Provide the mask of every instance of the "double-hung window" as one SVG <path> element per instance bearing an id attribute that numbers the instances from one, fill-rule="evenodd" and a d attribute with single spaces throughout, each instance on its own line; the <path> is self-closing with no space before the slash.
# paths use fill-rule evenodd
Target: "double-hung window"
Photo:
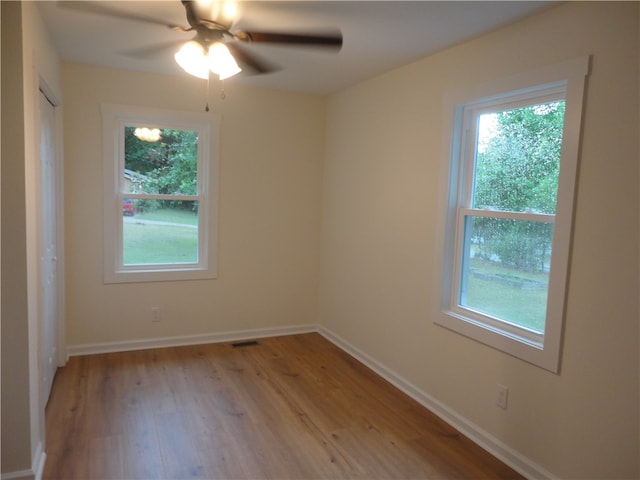
<path id="1" fill-rule="evenodd" d="M 584 78 L 588 69 L 588 57 L 470 91 L 459 92 L 449 105 L 453 113 L 451 149 L 447 164 L 448 177 L 447 208 L 442 249 L 444 253 L 441 274 L 442 289 L 437 323 L 513 355 L 552 371 L 558 371 L 566 285 L 567 281 Z"/>
<path id="2" fill-rule="evenodd" d="M 104 190 L 104 279 L 106 283 L 216 278 L 216 242 L 218 147 L 219 120 L 215 115 L 103 104 Z"/>

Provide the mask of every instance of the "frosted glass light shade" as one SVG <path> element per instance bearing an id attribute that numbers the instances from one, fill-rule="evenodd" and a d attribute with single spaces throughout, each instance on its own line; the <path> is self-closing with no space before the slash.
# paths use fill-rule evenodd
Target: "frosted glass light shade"
<path id="1" fill-rule="evenodd" d="M 209 67 L 211 71 L 219 75 L 220 80 L 224 80 L 242 71 L 224 43 L 217 42 L 212 44 L 209 48 L 208 57 L 209 55 Z"/>
<path id="2" fill-rule="evenodd" d="M 188 73 L 202 79 L 208 79 L 208 65 L 209 63 L 203 47 L 200 43 L 192 40 L 184 44 L 176 54 L 174 57 L 179 66 L 184 69 Z"/>
<path id="3" fill-rule="evenodd" d="M 240 68 L 224 43 L 218 42 L 211 44 L 207 53 L 200 42 L 192 40 L 184 44 L 174 56 L 177 63 L 188 73 L 202 79 L 207 79 L 209 69 L 214 73 L 218 75 L 221 80 L 228 78 L 240 72 Z"/>

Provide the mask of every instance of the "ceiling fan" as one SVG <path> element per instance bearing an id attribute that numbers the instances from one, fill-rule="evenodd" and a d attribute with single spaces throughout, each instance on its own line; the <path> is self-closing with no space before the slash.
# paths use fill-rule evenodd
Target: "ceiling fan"
<path id="1" fill-rule="evenodd" d="M 148 16 L 118 10 L 96 2 L 58 2 L 61 6 L 92 13 L 162 25 L 178 32 L 194 32 L 192 39 L 138 49 L 127 52 L 130 56 L 143 58 L 165 50 L 175 50 L 175 61 L 188 73 L 199 78 L 208 79 L 211 71 L 223 80 L 243 71 L 247 74 L 262 74 L 277 71 L 279 67 L 264 59 L 249 48 L 252 43 L 266 43 L 287 46 L 320 47 L 336 51 L 341 49 L 343 41 L 342 34 L 337 30 L 331 32 L 311 33 L 273 32 L 235 29 L 233 20 L 221 13 L 222 9 L 216 14 L 206 13 L 197 0 L 181 0 L 186 12 L 186 17 L 189 27 L 171 24 Z M 216 18 L 208 18 L 209 14 Z"/>

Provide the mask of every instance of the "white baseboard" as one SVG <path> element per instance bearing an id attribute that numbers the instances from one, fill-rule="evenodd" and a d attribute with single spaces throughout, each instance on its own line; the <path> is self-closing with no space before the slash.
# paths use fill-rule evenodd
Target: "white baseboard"
<path id="1" fill-rule="evenodd" d="M 538 465 L 465 418 L 425 392 L 421 390 L 370 356 L 354 346 L 323 326 L 318 326 L 318 332 L 335 345 L 361 362 L 433 413 L 481 447 L 527 478 L 532 479 L 539 479 L 558 480 L 558 478 Z"/>
<path id="2" fill-rule="evenodd" d="M 43 449 L 42 443 L 39 443 L 32 461 L 32 468 L 28 469 L 10 472 L 2 473 L 0 477 L 0 480 L 41 480 L 46 459 L 46 454 Z"/>
<path id="3" fill-rule="evenodd" d="M 297 326 L 291 326 L 244 330 L 227 332 L 167 337 L 163 337 L 115 342 L 109 342 L 73 345 L 67 346 L 67 358 L 74 356 L 148 349 L 192 345 L 227 342 L 306 333 L 318 332 L 318 325 L 301 325 Z"/>
<path id="4" fill-rule="evenodd" d="M 2 473 L 0 477 L 1 480 L 32 480 L 36 479 L 36 477 L 33 469 L 29 469 L 25 470 L 16 471 L 12 472 Z"/>
<path id="5" fill-rule="evenodd" d="M 34 464 L 35 480 L 41 480 L 42 478 L 47 456 L 45 451 L 43 449 L 41 443 L 39 450 L 40 454 L 38 455 Z"/>

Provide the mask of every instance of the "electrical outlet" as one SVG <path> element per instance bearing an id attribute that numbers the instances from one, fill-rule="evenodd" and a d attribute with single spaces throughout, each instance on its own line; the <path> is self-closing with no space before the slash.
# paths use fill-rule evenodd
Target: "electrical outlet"
<path id="1" fill-rule="evenodd" d="M 506 410 L 508 401 L 508 387 L 501 384 L 497 384 L 496 391 L 496 405 L 501 408 Z"/>
<path id="2" fill-rule="evenodd" d="M 154 323 L 159 323 L 160 321 L 160 307 L 152 307 L 151 310 L 151 321 Z"/>

